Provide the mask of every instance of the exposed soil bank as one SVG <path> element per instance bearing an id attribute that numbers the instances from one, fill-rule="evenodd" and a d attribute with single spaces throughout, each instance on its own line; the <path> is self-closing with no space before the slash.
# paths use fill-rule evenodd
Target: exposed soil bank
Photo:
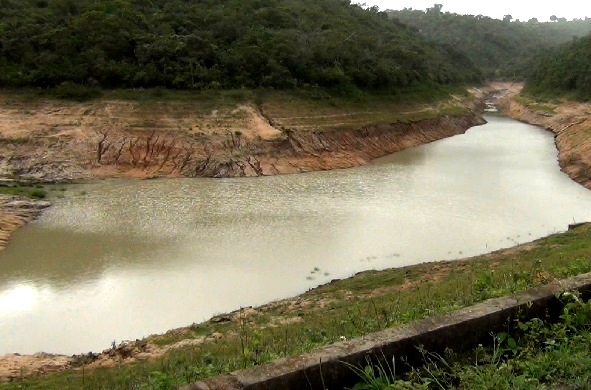
<path id="1" fill-rule="evenodd" d="M 559 162 L 561 169 L 574 180 L 587 188 L 591 190 L 591 104 L 575 102 L 547 103 L 539 103 L 520 96 L 521 85 L 496 85 L 499 90 L 504 90 L 506 95 L 499 100 L 498 105 L 499 109 L 506 115 L 517 120 L 542 127 L 551 131 L 555 134 L 556 145 L 559 152 Z"/>
<path id="2" fill-rule="evenodd" d="M 282 139 L 243 145 L 237 144 L 238 156 L 214 157 L 190 164 L 182 171 L 183 175 L 222 177 L 261 176 L 355 167 L 366 164 L 372 160 L 398 151 L 462 133 L 474 126 L 484 124 L 483 120 L 476 114 L 448 116 L 416 122 L 373 125 L 357 130 L 338 130 L 319 133 L 288 131 Z"/>
<path id="3" fill-rule="evenodd" d="M 38 217 L 42 211 L 44 209 L 50 206 L 50 202 L 32 200 L 27 198 L 12 196 L 0 195 L 0 251 L 4 248 L 11 234 L 26 223 Z"/>
<path id="4" fill-rule="evenodd" d="M 407 120 L 408 116 L 391 124 L 369 120 L 353 128 L 343 129 L 341 115 L 335 116 L 333 128 L 315 129 L 298 129 L 296 118 L 275 118 L 252 105 L 233 106 L 224 118 L 216 122 L 219 113 L 215 110 L 206 117 L 191 115 L 191 104 L 187 103 L 179 107 L 170 102 L 152 110 L 134 103 L 119 101 L 100 101 L 88 103 L 67 103 L 52 101 L 35 102 L 30 106 L 4 101 L 0 98 L 0 176 L 51 182 L 92 177 L 178 177 L 232 177 L 261 176 L 354 167 L 365 164 L 374 159 L 397 151 L 461 133 L 484 122 L 475 112 L 463 108 L 460 115 L 446 115 L 438 113 L 422 113 L 423 120 Z M 142 118 L 150 112 L 154 118 Z"/>

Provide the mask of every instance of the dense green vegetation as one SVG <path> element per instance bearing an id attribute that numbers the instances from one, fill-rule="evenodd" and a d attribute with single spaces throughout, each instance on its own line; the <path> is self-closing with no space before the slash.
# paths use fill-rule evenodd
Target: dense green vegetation
<path id="1" fill-rule="evenodd" d="M 426 11 L 407 9 L 400 11 L 387 11 L 391 18 L 402 22 L 417 29 L 423 36 L 440 44 L 457 48 L 473 61 L 485 74 L 488 79 L 523 80 L 527 74 L 529 65 L 533 57 L 545 49 L 573 40 L 573 37 L 581 37 L 591 32 L 591 19 L 567 21 L 561 18 L 556 22 L 540 23 L 535 19 L 525 22 L 513 21 L 509 14 L 503 20 L 495 19 L 481 15 L 461 15 L 442 11 L 441 5 L 437 4 Z"/>
<path id="2" fill-rule="evenodd" d="M 536 97 L 549 98 L 560 96 L 565 96 L 579 100 L 587 101 L 591 99 L 591 34 L 573 41 L 549 52 L 539 58 L 537 65 L 533 68 L 528 77 L 524 93 L 531 94 Z"/>
<path id="3" fill-rule="evenodd" d="M 362 370 L 354 368 L 363 380 L 352 389 L 357 390 L 408 389 L 472 389 L 476 390 L 495 389 L 589 389 L 591 384 L 591 302 L 584 303 L 576 295 L 564 294 L 562 298 L 566 303 L 558 322 L 552 323 L 545 319 L 535 318 L 529 321 L 517 322 L 514 333 L 503 332 L 491 338 L 491 346 L 480 346 L 471 353 L 458 355 L 450 351 L 444 356 L 427 351 L 422 351 L 426 366 L 414 370 L 411 374 L 398 377 L 394 369 L 380 365 L 374 367 L 370 366 Z"/>
<path id="4" fill-rule="evenodd" d="M 60 87 L 64 97 L 80 95 L 76 85 L 97 86 L 108 88 L 160 86 L 181 89 L 216 89 L 268 87 L 282 89 L 311 86 L 319 86 L 349 91 L 357 89 L 398 89 L 410 86 L 475 82 L 481 80 L 481 74 L 464 55 L 448 47 L 444 48 L 423 39 L 411 29 L 399 23 L 389 21 L 387 15 L 374 8 L 367 10 L 346 0 L 211 0 L 193 1 L 173 0 L 0 0 L 0 86 Z"/>
<path id="5" fill-rule="evenodd" d="M 173 349 L 157 359 L 92 370 L 71 369 L 63 372 L 16 380 L 12 383 L 0 384 L 0 389 L 77 389 L 81 388 L 114 389 L 172 389 L 198 379 L 266 363 L 272 360 L 312 350 L 345 338 L 349 339 L 376 331 L 465 307 L 489 298 L 504 296 L 563 278 L 591 271 L 591 225 L 585 225 L 565 233 L 554 235 L 524 246 L 464 260 L 425 264 L 382 271 L 370 271 L 314 289 L 290 301 L 279 302 L 237 315 L 221 316 L 216 320 L 194 325 L 182 331 L 153 337 L 141 343 L 162 346 L 188 341 L 183 348 Z M 111 351 L 113 357 L 123 357 L 131 351 L 124 346 Z M 81 365 L 94 359 L 91 355 L 78 358 Z M 190 342 L 204 337 L 203 342 L 191 346 Z M 314 269 L 311 274 L 321 271 Z"/>

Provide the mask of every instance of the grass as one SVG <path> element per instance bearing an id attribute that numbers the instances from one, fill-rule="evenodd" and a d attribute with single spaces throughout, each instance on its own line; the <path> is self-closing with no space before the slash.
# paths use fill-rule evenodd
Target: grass
<path id="1" fill-rule="evenodd" d="M 398 377 L 391 367 L 375 366 L 369 365 L 363 368 L 351 367 L 359 375 L 360 381 L 352 390 L 411 389 L 472 389 L 476 390 L 497 389 L 591 389 L 591 302 L 582 302 L 577 296 L 570 294 L 562 297 L 566 300 L 564 309 L 557 322 L 551 322 L 546 319 L 535 318 L 524 322 L 518 321 L 510 334 L 505 332 L 492 336 L 490 346 L 479 346 L 468 353 L 456 354 L 448 349 L 444 356 L 422 350 L 424 366 L 412 369 L 410 373 Z"/>
<path id="2" fill-rule="evenodd" d="M 28 143 L 31 139 L 27 136 L 23 137 L 7 137 L 7 138 L 0 136 L 0 145 L 20 145 Z"/>
<path id="3" fill-rule="evenodd" d="M 273 119 L 275 126 L 282 129 L 319 132 L 330 130 L 355 130 L 372 124 L 404 122 L 415 121 L 434 118 L 443 115 L 458 115 L 467 113 L 466 103 L 471 100 L 471 96 L 462 88 L 451 88 L 435 90 L 429 94 L 422 90 L 412 90 L 397 94 L 364 94 L 355 98 L 333 94 L 324 90 L 288 91 L 261 91 L 258 97 L 260 105 L 267 116 Z"/>
<path id="4" fill-rule="evenodd" d="M 544 102 L 532 100 L 522 95 L 514 99 L 519 103 L 525 106 L 534 111 L 540 112 L 548 114 L 556 114 L 556 105 L 549 102 Z"/>
<path id="5" fill-rule="evenodd" d="M 46 183 L 42 184 L 37 183 L 17 182 L 19 181 L 11 183 L 0 183 L 0 194 L 15 196 L 29 197 L 34 199 L 59 198 L 63 198 L 65 193 L 68 189 L 67 185 L 63 184 L 50 184 Z"/>
<path id="6" fill-rule="evenodd" d="M 526 83 L 523 89 L 522 94 L 532 99 L 533 100 L 549 102 L 564 101 L 571 101 L 588 102 L 590 99 L 586 91 L 564 90 L 562 89 L 541 87 L 533 86 L 528 83 Z"/>
<path id="7" fill-rule="evenodd" d="M 397 269 L 364 272 L 346 280 L 335 281 L 289 300 L 277 302 L 255 309 L 247 309 L 159 336 L 154 336 L 130 346 L 111 351 L 115 367 L 90 370 L 73 369 L 3 385 L 0 388 L 53 389 L 80 388 L 83 382 L 87 388 L 121 388 L 170 389 L 199 379 L 265 363 L 278 358 L 295 355 L 345 338 L 350 339 L 372 332 L 458 309 L 484 300 L 525 290 L 551 281 L 591 271 L 591 225 L 586 225 L 568 232 L 551 236 L 523 246 L 465 260 L 425 264 Z M 160 347 L 193 340 L 195 345 L 173 349 L 156 359 L 127 364 L 123 364 L 125 354 L 133 348 L 140 350 L 148 345 Z M 78 358 L 78 365 L 94 360 L 92 356 Z"/>
<path id="8" fill-rule="evenodd" d="M 37 199 L 44 199 L 48 194 L 44 187 L 40 185 L 38 185 L 10 184 L 12 185 L 0 185 L 0 194 L 10 195 L 15 196 L 22 196 Z"/>

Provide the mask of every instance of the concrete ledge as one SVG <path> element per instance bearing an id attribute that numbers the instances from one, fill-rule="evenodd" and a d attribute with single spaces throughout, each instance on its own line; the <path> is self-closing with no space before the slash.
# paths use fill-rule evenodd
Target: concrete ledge
<path id="1" fill-rule="evenodd" d="M 391 367 L 393 357 L 397 359 L 396 372 L 400 374 L 405 366 L 422 364 L 422 358 L 416 347 L 423 346 L 427 351 L 442 352 L 447 348 L 460 351 L 472 348 L 481 342 L 490 342 L 491 333 L 497 333 L 511 326 L 513 318 L 528 319 L 547 316 L 554 317 L 558 315 L 562 305 L 555 295 L 566 290 L 579 291 L 586 300 L 591 296 L 591 273 L 565 280 L 556 284 L 539 287 L 513 296 L 493 299 L 444 315 L 432 317 L 415 323 L 374 333 L 354 340 L 337 343 L 306 354 L 280 360 L 261 366 L 210 379 L 187 386 L 183 390 L 210 390 L 233 389 L 258 390 L 287 389 L 335 389 L 353 385 L 360 380 L 348 365 L 362 367 L 367 365 L 367 359 L 377 362 L 386 359 Z M 397 364 L 403 360 L 406 364 Z"/>

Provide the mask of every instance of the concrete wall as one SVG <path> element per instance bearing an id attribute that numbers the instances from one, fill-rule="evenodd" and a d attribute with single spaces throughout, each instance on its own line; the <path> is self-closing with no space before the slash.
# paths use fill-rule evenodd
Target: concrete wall
<path id="1" fill-rule="evenodd" d="M 525 320 L 537 317 L 556 317 L 560 312 L 562 305 L 556 297 L 557 293 L 567 290 L 578 290 L 586 300 L 591 296 L 591 274 L 586 274 L 555 284 L 541 287 L 509 297 L 494 299 L 451 313 L 426 319 L 416 323 L 371 334 L 354 340 L 337 343 L 309 353 L 273 362 L 269 364 L 207 380 L 185 387 L 184 390 L 244 389 L 252 390 L 291 389 L 341 389 L 346 386 L 352 386 L 359 381 L 359 377 L 351 370 L 350 365 L 361 367 L 366 366 L 369 358 L 375 363 L 381 361 L 391 367 L 393 357 L 396 362 L 396 373 L 401 373 L 411 365 L 422 365 L 422 357 L 416 347 L 421 346 L 432 352 L 443 352 L 447 347 L 459 352 L 474 347 L 479 343 L 491 343 L 491 334 L 506 330 L 516 318 Z"/>

